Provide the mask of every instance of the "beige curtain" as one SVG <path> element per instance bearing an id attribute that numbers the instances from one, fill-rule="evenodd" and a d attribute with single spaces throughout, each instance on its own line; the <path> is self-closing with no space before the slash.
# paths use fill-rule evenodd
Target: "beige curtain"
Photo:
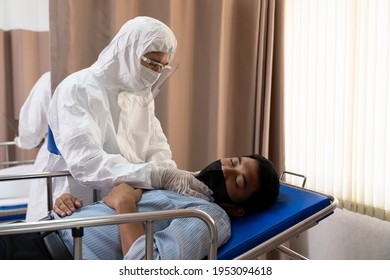
<path id="1" fill-rule="evenodd" d="M 179 168 L 197 170 L 216 158 L 246 154 L 257 152 L 269 157 L 279 169 L 283 166 L 282 112 L 282 81 L 281 68 L 274 63 L 282 63 L 280 43 L 282 36 L 280 26 L 282 11 L 278 1 L 272 0 L 263 1 L 255 0 L 165 0 L 160 1 L 146 0 L 115 0 L 109 1 L 83 0 L 51 0 L 50 5 L 51 55 L 52 84 L 53 88 L 65 77 L 71 73 L 90 65 L 95 61 L 99 53 L 127 20 L 139 15 L 146 15 L 154 17 L 164 22 L 171 27 L 178 40 L 178 49 L 174 61 L 180 65 L 178 69 L 156 98 L 156 113 L 162 124 Z"/>
<path id="2" fill-rule="evenodd" d="M 256 102 L 256 109 L 254 151 L 263 155 L 271 159 L 279 171 L 284 171 L 284 143 L 283 112 L 283 28 L 283 16 L 284 6 L 283 1 L 262 1 L 260 12 L 260 28 L 259 33 L 257 77 Z"/>
<path id="3" fill-rule="evenodd" d="M 40 32 L 24 30 L 0 30 L 0 142 L 11 141 L 15 138 L 15 133 L 7 123 L 7 118 L 12 119 L 18 119 L 20 109 L 34 84 L 43 73 L 49 70 L 49 32 Z M 16 151 L 11 149 L 10 160 L 19 159 L 35 158 L 35 151 L 20 150 Z M 0 150 L 0 161 L 4 161 L 4 153 Z"/>

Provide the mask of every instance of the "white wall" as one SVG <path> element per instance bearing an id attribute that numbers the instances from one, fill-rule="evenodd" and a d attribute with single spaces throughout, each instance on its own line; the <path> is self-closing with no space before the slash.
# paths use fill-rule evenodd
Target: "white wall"
<path id="1" fill-rule="evenodd" d="M 290 248 L 313 260 L 366 260 L 379 259 L 390 260 L 390 223 L 346 210 L 337 209 L 334 213 L 326 219 L 322 221 L 316 226 L 301 234 L 290 241 Z"/>

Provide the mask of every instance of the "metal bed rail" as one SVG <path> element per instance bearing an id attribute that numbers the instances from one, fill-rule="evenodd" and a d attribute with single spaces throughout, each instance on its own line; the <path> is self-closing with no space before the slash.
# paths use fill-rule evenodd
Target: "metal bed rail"
<path id="1" fill-rule="evenodd" d="M 5 181 L 17 180 L 34 179 L 46 179 L 47 191 L 48 210 L 52 210 L 53 205 L 52 190 L 52 178 L 57 177 L 67 176 L 71 176 L 71 174 L 67 171 L 60 171 L 56 172 L 42 172 L 30 173 L 14 175 L 1 175 L 0 178 L 0 182 Z"/>
<path id="2" fill-rule="evenodd" d="M 204 211 L 196 209 L 179 209 L 175 210 L 169 210 L 139 213 L 121 214 L 111 216 L 107 216 L 60 220 L 55 220 L 35 222 L 19 223 L 0 225 L 0 235 L 25 233 L 71 229 L 73 234 L 74 242 L 74 246 L 73 250 L 74 254 L 74 259 L 78 260 L 82 259 L 82 242 L 83 228 L 87 227 L 107 225 L 140 222 L 146 222 L 146 236 L 145 240 L 146 252 L 146 259 L 153 259 L 153 224 L 155 220 L 183 218 L 193 217 L 201 219 L 206 224 L 210 234 L 209 244 L 210 243 L 209 259 L 216 259 L 217 253 L 217 243 L 216 239 L 217 235 L 215 223 L 213 219 Z"/>
<path id="3" fill-rule="evenodd" d="M 5 149 L 5 160 L 2 162 L 0 162 L 0 166 L 7 167 L 13 166 L 21 164 L 30 164 L 34 163 L 35 160 L 33 159 L 29 160 L 25 160 L 11 161 L 10 158 L 10 152 L 9 150 L 10 146 L 14 146 L 17 147 L 15 141 L 7 141 L 3 142 L 0 142 L 0 147 Z"/>
<path id="4" fill-rule="evenodd" d="M 302 180 L 301 184 L 301 188 L 304 188 L 306 183 L 306 179 L 308 179 L 304 175 L 288 171 L 283 171 L 281 175 L 280 176 L 279 180 L 285 183 L 287 183 L 287 181 L 282 179 L 284 178 L 284 177 L 288 175 L 294 176 L 296 177 L 300 177 Z"/>

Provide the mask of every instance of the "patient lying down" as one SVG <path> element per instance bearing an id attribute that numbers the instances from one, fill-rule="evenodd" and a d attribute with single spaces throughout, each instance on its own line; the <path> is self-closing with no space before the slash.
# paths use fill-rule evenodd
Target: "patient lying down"
<path id="1" fill-rule="evenodd" d="M 230 237 L 230 223 L 228 215 L 235 216 L 240 216 L 265 209 L 273 205 L 279 193 L 279 182 L 277 174 L 271 162 L 262 156 L 256 155 L 219 159 L 206 167 L 196 176 L 212 190 L 207 195 L 212 194 L 212 202 L 166 190 L 144 190 L 136 188 L 124 183 L 116 186 L 102 201 L 90 205 L 82 206 L 82 201 L 68 194 L 64 194 L 56 201 L 53 213 L 51 213 L 52 219 L 62 219 L 101 216 L 131 213 L 178 209 L 194 208 L 205 211 L 214 219 L 217 229 L 217 241 L 219 247 L 227 242 Z M 196 218 L 179 219 L 154 221 L 154 259 L 202 259 L 206 257 L 209 251 L 209 232 L 204 222 Z M 85 228 L 83 240 L 83 259 L 144 259 L 145 232 L 143 222 L 126 224 Z M 18 235 L 0 236 L 0 259 L 52 259 L 44 244 L 42 235 L 37 233 Z M 73 240 L 70 230 L 62 230 L 57 233 L 70 252 L 72 252 Z"/>

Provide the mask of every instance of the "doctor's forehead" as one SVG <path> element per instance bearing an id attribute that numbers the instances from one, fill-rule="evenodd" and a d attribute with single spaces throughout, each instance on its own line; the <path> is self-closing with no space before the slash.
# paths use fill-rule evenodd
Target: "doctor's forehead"
<path id="1" fill-rule="evenodd" d="M 159 62 L 160 61 L 165 60 L 169 60 L 170 54 L 165 52 L 148 52 L 144 54 L 144 56 L 150 59 L 153 59 Z"/>

